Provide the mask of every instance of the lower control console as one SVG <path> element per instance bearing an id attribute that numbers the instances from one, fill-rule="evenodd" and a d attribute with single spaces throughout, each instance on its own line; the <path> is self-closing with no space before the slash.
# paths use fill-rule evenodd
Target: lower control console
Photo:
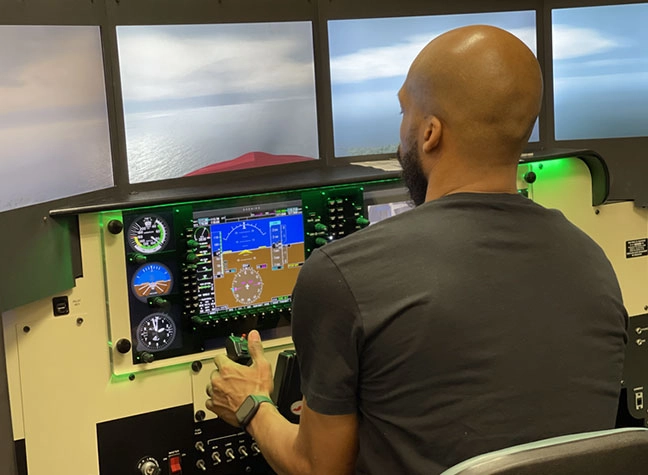
<path id="1" fill-rule="evenodd" d="M 214 419 L 194 422 L 193 405 L 188 405 L 120 419 L 97 424 L 97 435 L 100 473 L 108 475 L 186 475 L 202 474 L 225 475 L 252 474 L 274 474 L 262 456 L 260 449 L 250 435 L 238 428 L 231 427 L 219 419 Z"/>

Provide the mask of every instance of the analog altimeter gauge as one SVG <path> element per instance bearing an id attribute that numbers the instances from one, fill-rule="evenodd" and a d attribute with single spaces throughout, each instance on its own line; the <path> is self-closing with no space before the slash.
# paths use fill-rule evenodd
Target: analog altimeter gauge
<path id="1" fill-rule="evenodd" d="M 137 329 L 137 339 L 141 347 L 151 351 L 160 351 L 169 347 L 173 342 L 177 333 L 175 323 L 169 315 L 164 313 L 154 313 L 145 317 L 140 323 Z"/>
<path id="2" fill-rule="evenodd" d="M 128 230 L 128 242 L 132 250 L 146 254 L 151 254 L 163 250 L 169 242 L 170 236 L 170 230 L 168 225 L 165 220 L 157 216 L 152 215 L 141 217 L 132 222 Z"/>

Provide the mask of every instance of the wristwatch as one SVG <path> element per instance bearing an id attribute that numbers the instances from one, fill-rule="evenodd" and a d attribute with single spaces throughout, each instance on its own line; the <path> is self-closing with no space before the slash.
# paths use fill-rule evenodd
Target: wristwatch
<path id="1" fill-rule="evenodd" d="M 260 405 L 265 402 L 275 405 L 270 397 L 262 395 L 249 395 L 243 402 L 236 412 L 236 417 L 239 424 L 243 429 L 245 429 L 257 412 Z"/>

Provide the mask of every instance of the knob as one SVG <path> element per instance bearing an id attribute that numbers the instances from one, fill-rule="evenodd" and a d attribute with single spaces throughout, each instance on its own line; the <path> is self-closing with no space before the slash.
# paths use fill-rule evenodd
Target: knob
<path id="1" fill-rule="evenodd" d="M 316 231 L 327 231 L 328 227 L 325 224 L 321 223 L 316 223 L 314 227 Z"/>
<path id="2" fill-rule="evenodd" d="M 232 448 L 228 448 L 225 452 L 225 456 L 230 460 L 234 460 L 236 457 L 236 456 Z"/>
<path id="3" fill-rule="evenodd" d="M 211 456 L 213 461 L 217 464 L 220 464 L 221 462 L 221 458 L 219 452 L 213 452 Z"/>
<path id="4" fill-rule="evenodd" d="M 119 340 L 118 340 L 116 344 L 116 348 L 119 353 L 124 354 L 128 353 L 131 349 L 132 345 L 130 341 L 130 340 L 123 338 Z"/>
<path id="5" fill-rule="evenodd" d="M 328 240 L 324 238 L 320 237 L 319 237 L 315 239 L 315 244 L 318 246 L 322 246 L 328 243 Z"/>
<path id="6" fill-rule="evenodd" d="M 138 467 L 142 475 L 160 475 L 161 471 L 159 465 L 155 459 L 149 458 L 140 463 Z"/>
<path id="7" fill-rule="evenodd" d="M 251 448 L 255 455 L 261 453 L 261 449 L 258 446 L 256 442 L 254 442 L 251 444 Z"/>
<path id="8" fill-rule="evenodd" d="M 129 255 L 129 261 L 136 264 L 142 264 L 146 262 L 147 262 L 147 257 L 144 255 L 139 253 L 136 253 Z"/>
<path id="9" fill-rule="evenodd" d="M 196 467 L 202 471 L 207 471 L 207 468 L 205 463 L 204 460 L 200 459 L 196 462 Z"/>
<path id="10" fill-rule="evenodd" d="M 155 359 L 155 355 L 149 352 L 144 351 L 139 353 L 139 357 L 142 362 L 147 363 L 152 363 Z"/>
<path id="11" fill-rule="evenodd" d="M 185 260 L 190 263 L 194 263 L 198 262 L 199 258 L 196 253 L 190 251 L 186 253 Z"/>
<path id="12" fill-rule="evenodd" d="M 196 450 L 202 453 L 206 452 L 205 451 L 205 447 L 203 442 L 201 441 L 199 441 L 195 443 L 195 446 Z"/>
<path id="13" fill-rule="evenodd" d="M 243 457 L 247 457 L 249 455 L 245 447 L 244 446 L 240 446 L 238 449 L 239 454 L 243 456 Z"/>
<path id="14" fill-rule="evenodd" d="M 356 219 L 356 224 L 363 226 L 365 226 L 369 224 L 369 220 L 362 216 L 361 216 Z"/>
<path id="15" fill-rule="evenodd" d="M 197 241 L 193 239 L 191 239 L 187 241 L 187 247 L 190 249 L 197 249 L 200 245 L 201 244 Z"/>
<path id="16" fill-rule="evenodd" d="M 115 235 L 121 233 L 124 227 L 122 222 L 116 219 L 113 219 L 108 222 L 107 228 L 110 233 Z"/>
<path id="17" fill-rule="evenodd" d="M 161 297 L 154 297 L 148 300 L 149 306 L 159 308 L 169 307 L 169 301 Z"/>
<path id="18" fill-rule="evenodd" d="M 534 183 L 536 181 L 537 177 L 537 175 L 532 171 L 526 172 L 523 176 L 524 181 L 530 184 Z"/>

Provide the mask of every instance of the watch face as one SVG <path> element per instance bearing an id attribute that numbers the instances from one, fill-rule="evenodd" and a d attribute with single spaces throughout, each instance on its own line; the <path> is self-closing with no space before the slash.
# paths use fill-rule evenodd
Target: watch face
<path id="1" fill-rule="evenodd" d="M 238 421 L 242 426 L 246 425 L 249 420 L 253 414 L 251 414 L 256 405 L 256 401 L 249 395 L 243 402 L 239 408 L 236 412 L 236 416 Z"/>

